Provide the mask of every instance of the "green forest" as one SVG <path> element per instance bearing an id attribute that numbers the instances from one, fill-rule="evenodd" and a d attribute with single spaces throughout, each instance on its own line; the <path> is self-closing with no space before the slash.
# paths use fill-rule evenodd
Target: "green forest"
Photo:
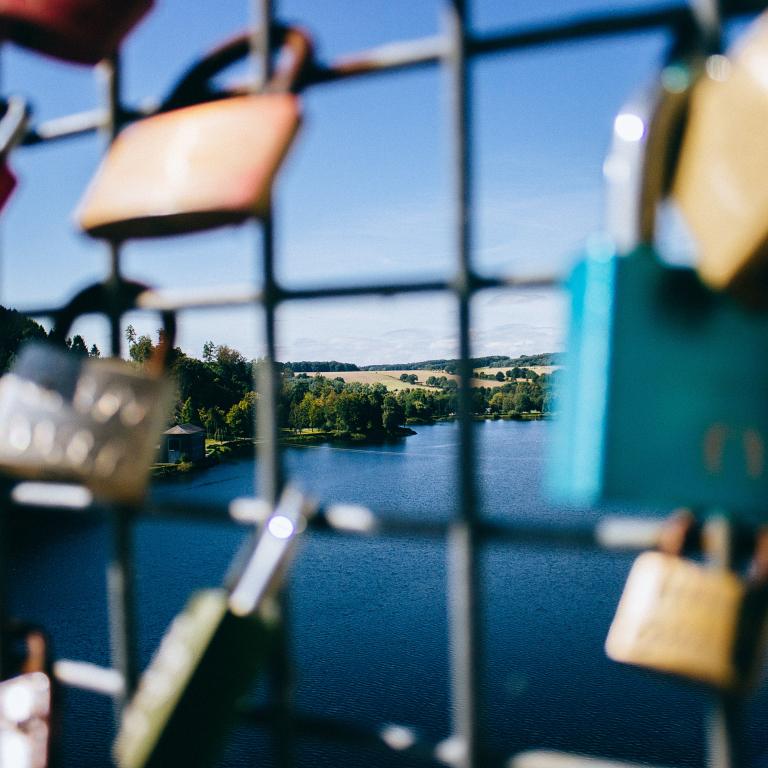
<path id="1" fill-rule="evenodd" d="M 314 433 L 340 439 L 381 439 L 409 434 L 409 425 L 429 423 L 454 416 L 457 409 L 457 386 L 455 381 L 438 373 L 420 382 L 414 374 L 403 374 L 400 379 L 415 386 L 390 392 L 382 383 L 368 384 L 344 381 L 343 372 L 359 369 L 353 364 L 329 361 L 278 364 L 280 379 L 278 415 L 280 427 L 289 434 Z M 210 438 L 224 440 L 253 437 L 257 415 L 258 393 L 254 384 L 261 361 L 247 359 L 238 351 L 226 345 L 208 342 L 203 346 L 201 358 L 192 357 L 176 347 L 169 356 L 170 373 L 176 382 L 178 392 L 171 423 L 194 423 L 205 428 Z M 506 372 L 502 386 L 473 388 L 473 413 L 479 417 L 521 417 L 525 414 L 547 412 L 553 409 L 552 376 L 539 375 L 519 365 L 522 361 L 537 365 L 552 361 L 551 354 L 524 358 L 477 358 L 476 365 L 483 365 L 490 361 L 508 360 L 518 364 Z M 0 364 L 5 371 L 11 366 L 21 344 L 28 339 L 46 339 L 44 327 L 15 311 L 0 307 Z M 142 366 L 156 347 L 148 335 L 138 335 L 130 325 L 125 335 L 132 365 Z M 73 354 L 95 357 L 101 356 L 98 348 L 77 335 L 67 340 L 67 349 Z M 307 370 L 322 371 L 328 375 L 308 376 Z"/>

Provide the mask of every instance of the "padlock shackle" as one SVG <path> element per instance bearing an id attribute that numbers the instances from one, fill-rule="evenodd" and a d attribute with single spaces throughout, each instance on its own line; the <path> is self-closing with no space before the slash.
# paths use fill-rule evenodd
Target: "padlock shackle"
<path id="1" fill-rule="evenodd" d="M 248 540 L 237 554 L 225 579 L 225 583 L 230 592 L 229 607 L 235 615 L 244 616 L 257 612 L 265 599 L 270 596 L 279 588 L 295 548 L 296 539 L 304 530 L 307 520 L 315 514 L 318 505 L 293 486 L 288 485 L 284 490 L 275 509 L 264 523 L 254 540 Z"/>
<path id="2" fill-rule="evenodd" d="M 1 101 L 5 107 L 0 123 L 0 158 L 4 158 L 24 137 L 31 112 L 29 104 L 22 96 L 10 96 Z"/>
<path id="3" fill-rule="evenodd" d="M 650 245 L 654 242 L 657 205 L 667 196 L 687 110 L 690 87 L 697 74 L 696 63 L 681 62 L 668 65 L 662 72 L 660 79 L 632 100 L 619 112 L 614 121 L 612 146 L 604 165 L 604 174 L 607 184 L 607 228 L 620 253 L 629 253 L 641 244 Z"/>
<path id="4" fill-rule="evenodd" d="M 63 345 L 75 320 L 81 315 L 97 313 L 109 315 L 115 312 L 123 314 L 137 308 L 139 296 L 150 289 L 147 285 L 134 281 L 120 280 L 115 284 L 108 282 L 92 284 L 79 292 L 61 309 L 54 316 L 54 324 L 49 336 L 54 343 Z M 165 310 L 160 313 L 163 327 L 163 336 L 147 363 L 148 371 L 155 376 L 167 369 L 170 361 L 170 352 L 174 347 L 176 335 L 176 317 L 174 312 Z"/>
<path id="5" fill-rule="evenodd" d="M 211 88 L 210 80 L 234 64 L 246 58 L 251 53 L 252 36 L 251 32 L 243 32 L 222 43 L 196 62 L 183 74 L 163 101 L 157 112 L 164 112 L 197 104 L 222 97 Z M 308 33 L 300 28 L 274 23 L 270 38 L 274 46 L 291 54 L 288 64 L 277 68 L 265 89 L 270 92 L 297 92 L 301 89 L 312 61 L 313 43 Z"/>

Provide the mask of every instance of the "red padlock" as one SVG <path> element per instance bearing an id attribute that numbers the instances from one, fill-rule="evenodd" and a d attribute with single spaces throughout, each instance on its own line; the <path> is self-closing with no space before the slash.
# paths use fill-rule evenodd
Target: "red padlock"
<path id="1" fill-rule="evenodd" d="M 0 37 L 11 40 L 20 45 L 65 60 L 87 64 L 94 64 L 114 52 L 127 34 L 152 6 L 154 0 L 0 0 Z"/>
<path id="2" fill-rule="evenodd" d="M 25 133 L 29 115 L 29 108 L 26 101 L 18 97 L 9 97 L 5 102 L 5 111 L 0 121 L 0 210 L 2 210 L 16 186 L 16 178 L 7 163 L 8 155 L 15 145 L 21 141 Z"/>

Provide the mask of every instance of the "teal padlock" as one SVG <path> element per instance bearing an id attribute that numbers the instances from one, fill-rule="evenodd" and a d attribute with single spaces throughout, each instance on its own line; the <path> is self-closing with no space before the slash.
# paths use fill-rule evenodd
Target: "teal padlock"
<path id="1" fill-rule="evenodd" d="M 565 369 L 560 394 L 560 413 L 553 440 L 552 484 L 557 500 L 576 504 L 621 503 L 668 507 L 672 505 L 727 509 L 747 520 L 765 522 L 768 487 L 765 444 L 768 439 L 768 318 L 704 287 L 693 268 L 668 265 L 653 246 L 655 211 L 666 190 L 675 138 L 685 111 L 685 88 L 670 90 L 661 86 L 647 103 L 626 108 L 616 119 L 613 150 L 606 164 L 613 238 L 593 241 L 569 278 L 571 313 Z M 666 76 L 666 82 L 686 82 L 685 70 L 678 68 L 677 77 Z"/>

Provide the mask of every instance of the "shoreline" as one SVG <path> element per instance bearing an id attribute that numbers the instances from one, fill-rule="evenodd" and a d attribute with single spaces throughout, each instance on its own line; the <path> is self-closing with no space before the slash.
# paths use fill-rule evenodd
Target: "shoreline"
<path id="1" fill-rule="evenodd" d="M 309 445 L 330 444 L 337 444 L 349 446 L 360 445 L 372 445 L 395 442 L 419 433 L 410 427 L 422 425 L 427 426 L 442 422 L 455 421 L 456 415 L 435 418 L 431 421 L 411 419 L 395 433 L 391 434 L 380 432 L 368 434 L 356 434 L 315 431 L 297 433 L 287 429 L 282 431 L 278 443 L 283 447 L 304 447 Z M 205 458 L 194 462 L 185 462 L 174 464 L 154 464 L 151 471 L 151 479 L 156 482 L 175 482 L 197 475 L 206 470 L 231 460 L 252 456 L 254 449 L 260 442 L 255 438 L 238 438 L 226 441 L 212 442 L 216 449 L 207 454 Z M 533 412 L 521 414 L 476 414 L 471 417 L 475 421 L 536 421 L 552 419 L 552 414 Z"/>

